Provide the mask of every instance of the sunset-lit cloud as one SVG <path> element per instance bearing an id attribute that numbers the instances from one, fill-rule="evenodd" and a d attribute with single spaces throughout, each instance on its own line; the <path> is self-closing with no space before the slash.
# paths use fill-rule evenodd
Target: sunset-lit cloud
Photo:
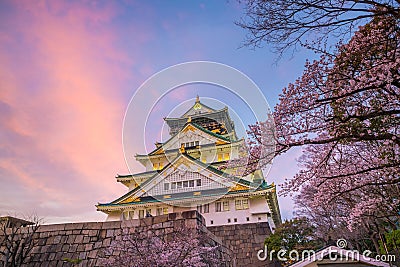
<path id="1" fill-rule="evenodd" d="M 29 2 L 10 4 L 8 18 L 1 19 L 9 22 L 11 26 L 8 31 L 2 32 L 0 73 L 2 74 L 2 90 L 0 91 L 1 143 L 0 168 L 3 180 L 5 176 L 14 178 L 4 181 L 16 187 L 26 187 L 30 193 L 37 195 L 37 203 L 27 204 L 23 198 L 29 199 L 30 195 L 22 196 L 13 207 L 21 211 L 35 211 L 42 214 L 42 209 L 49 210 L 51 216 L 67 216 L 94 206 L 97 200 L 105 200 L 113 198 L 122 192 L 122 188 L 111 179 L 117 172 L 126 170 L 123 159 L 121 144 L 121 128 L 124 109 L 127 103 L 121 90 L 128 90 L 126 84 L 134 78 L 127 70 L 132 63 L 129 58 L 115 47 L 117 37 L 108 25 L 118 11 L 111 5 L 98 7 L 52 1 L 48 2 Z M 0 210 L 11 208 L 0 206 Z"/>

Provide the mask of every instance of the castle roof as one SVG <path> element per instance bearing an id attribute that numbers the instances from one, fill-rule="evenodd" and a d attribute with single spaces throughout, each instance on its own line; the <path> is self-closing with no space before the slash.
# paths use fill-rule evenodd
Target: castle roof
<path id="1" fill-rule="evenodd" d="M 204 163 L 184 153 L 178 156 L 161 170 L 144 182 L 121 197 L 109 203 L 103 203 L 96 206 L 99 208 L 107 206 L 113 206 L 123 204 L 137 204 L 147 202 L 153 202 L 160 197 L 164 199 L 164 195 L 152 197 L 148 196 L 143 197 L 139 196 L 147 190 L 145 189 L 150 189 L 149 185 L 154 185 L 154 182 L 159 182 L 156 178 L 161 177 L 164 172 L 171 168 L 177 168 L 176 164 L 178 160 L 182 159 L 189 162 L 197 167 L 203 168 L 212 173 L 222 178 L 226 179 L 225 183 L 229 185 L 219 188 L 204 190 L 195 190 L 195 192 L 201 192 L 200 194 L 194 195 L 194 191 L 179 193 L 169 193 L 166 200 L 169 201 L 187 197 L 197 198 L 199 197 L 223 195 L 227 193 L 231 194 L 262 191 L 276 187 L 272 184 L 268 185 L 265 183 L 260 184 L 258 183 L 254 183 L 236 176 L 228 174 L 210 165 Z M 235 186 L 236 186 L 236 191 L 231 189 Z M 130 199 L 133 201 L 126 201 Z"/>
<path id="2" fill-rule="evenodd" d="M 164 147 L 173 140 L 177 138 L 179 134 L 187 130 L 188 128 L 193 127 L 208 135 L 216 138 L 226 143 L 230 143 L 231 142 L 229 138 L 223 136 L 206 129 L 197 124 L 190 121 L 188 121 L 181 130 L 182 131 L 178 132 L 171 137 L 166 141 L 157 146 L 154 150 L 149 153 L 148 155 L 153 155 L 157 154 L 162 151 L 162 152 L 166 152 L 170 150 L 167 150 L 164 151 Z M 139 156 L 144 156 L 142 155 L 136 155 Z"/>

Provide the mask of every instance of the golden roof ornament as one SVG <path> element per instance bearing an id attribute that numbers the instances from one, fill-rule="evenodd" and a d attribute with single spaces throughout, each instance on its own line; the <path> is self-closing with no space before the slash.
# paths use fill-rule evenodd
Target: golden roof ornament
<path id="1" fill-rule="evenodd" d="M 199 95 L 197 95 L 196 98 L 196 103 L 199 103 L 200 102 Z"/>
<path id="2" fill-rule="evenodd" d="M 187 120 L 187 121 L 189 124 L 192 120 L 191 116 L 189 116 Z"/>

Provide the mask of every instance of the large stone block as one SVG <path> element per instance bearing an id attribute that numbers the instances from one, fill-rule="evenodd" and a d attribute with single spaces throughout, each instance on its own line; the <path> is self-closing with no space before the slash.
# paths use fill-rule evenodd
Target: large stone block
<path id="1" fill-rule="evenodd" d="M 65 224 L 65 228 L 66 232 L 68 230 L 81 230 L 83 227 L 84 223 L 67 223 L 69 224 Z"/>
<path id="2" fill-rule="evenodd" d="M 122 221 L 121 226 L 123 228 L 132 228 L 139 227 L 140 225 L 140 221 L 139 219 L 136 219 L 132 220 Z"/>
<path id="3" fill-rule="evenodd" d="M 113 229 L 120 228 L 121 226 L 121 221 L 110 221 L 108 222 L 104 222 L 101 229 Z"/>

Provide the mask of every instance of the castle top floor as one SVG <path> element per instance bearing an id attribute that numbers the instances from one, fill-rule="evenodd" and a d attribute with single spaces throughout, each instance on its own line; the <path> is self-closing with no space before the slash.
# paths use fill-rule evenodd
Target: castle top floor
<path id="1" fill-rule="evenodd" d="M 228 137 L 232 140 L 237 140 L 234 123 L 230 117 L 228 111 L 227 106 L 219 110 L 216 110 L 200 102 L 198 95 L 193 106 L 181 116 L 177 118 L 164 118 L 165 122 L 166 122 L 170 129 L 169 134 L 172 136 L 176 134 L 183 128 L 186 123 L 190 120 L 195 123 L 208 130 L 219 135 Z"/>

